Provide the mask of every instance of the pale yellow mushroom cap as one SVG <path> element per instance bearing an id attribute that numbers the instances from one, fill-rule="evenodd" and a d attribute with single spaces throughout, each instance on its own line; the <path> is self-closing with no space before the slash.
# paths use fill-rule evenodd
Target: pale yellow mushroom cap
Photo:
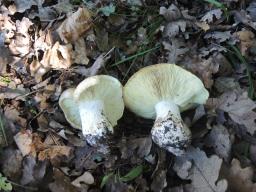
<path id="1" fill-rule="evenodd" d="M 79 85 L 75 88 L 68 89 L 63 92 L 59 100 L 59 104 L 64 113 L 67 120 L 71 125 L 75 128 L 81 129 L 81 121 L 79 113 L 79 104 L 82 102 L 98 101 L 102 101 L 104 108 L 104 114 L 113 127 L 116 125 L 118 120 L 122 117 L 124 108 L 124 104 L 122 96 L 122 86 L 120 82 L 116 78 L 106 75 L 98 75 L 89 77 L 84 80 L 78 84 Z"/>
<path id="2" fill-rule="evenodd" d="M 132 111 L 136 114 L 142 117 L 146 118 L 155 119 L 156 115 L 156 111 L 155 108 L 156 104 L 162 101 L 170 101 L 178 105 L 181 112 L 190 108 L 194 106 L 194 104 L 204 104 L 206 101 L 209 95 L 208 91 L 205 89 L 203 84 L 199 78 L 194 75 L 190 72 L 174 64 L 167 64 L 163 63 L 149 66 L 143 68 L 134 74 L 128 81 L 124 87 L 124 101 L 126 106 Z"/>

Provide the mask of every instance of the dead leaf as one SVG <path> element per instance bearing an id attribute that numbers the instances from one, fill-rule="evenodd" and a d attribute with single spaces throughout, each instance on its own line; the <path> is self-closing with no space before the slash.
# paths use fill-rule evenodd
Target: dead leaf
<path id="1" fill-rule="evenodd" d="M 215 127 L 214 125 L 210 133 L 205 139 L 204 141 L 206 146 L 210 147 L 214 147 L 213 148 L 215 152 L 219 157 L 223 158 L 227 161 L 228 161 L 231 153 L 231 146 L 232 144 L 230 139 L 230 135 L 227 129 L 222 125 L 216 125 Z"/>
<path id="2" fill-rule="evenodd" d="M 256 2 L 252 1 L 252 3 L 251 1 L 249 5 L 246 9 L 246 11 L 248 11 L 250 16 L 252 20 L 252 21 L 256 22 Z"/>
<path id="3" fill-rule="evenodd" d="M 30 9 L 33 5 L 37 5 L 37 0 L 29 0 L 31 1 L 23 0 L 14 0 L 14 5 L 11 5 L 7 8 L 10 10 L 11 14 L 13 14 L 17 12 L 23 13 L 24 12 L 28 9 Z"/>
<path id="4" fill-rule="evenodd" d="M 160 9 L 159 14 L 164 16 L 164 18 L 168 21 L 174 21 L 180 18 L 181 18 L 182 15 L 180 11 L 177 6 L 176 6 L 173 4 L 171 4 L 167 10 L 165 7 L 160 7 Z"/>
<path id="5" fill-rule="evenodd" d="M 203 37 L 206 39 L 210 39 L 210 38 L 215 40 L 218 42 L 216 43 L 221 43 L 232 39 L 232 36 L 230 31 L 221 32 L 217 31 L 215 31 L 213 32 L 208 33 Z"/>
<path id="6" fill-rule="evenodd" d="M 215 80 L 214 85 L 215 89 L 216 88 L 219 93 L 223 93 L 227 91 L 231 91 L 239 88 L 240 87 L 239 83 L 234 79 L 236 78 L 230 77 L 219 77 Z"/>
<path id="7" fill-rule="evenodd" d="M 29 33 L 29 29 L 33 24 L 28 18 L 24 17 L 23 17 L 21 21 L 17 20 L 16 22 L 16 26 L 17 30 L 16 33 L 15 38 L 11 40 L 11 42 L 9 46 L 10 51 L 11 49 L 12 54 L 19 54 L 20 56 L 24 56 L 29 53 L 32 42 L 31 41 L 31 36 Z"/>
<path id="8" fill-rule="evenodd" d="M 228 113 L 231 119 L 235 122 L 239 124 L 241 124 L 245 126 L 250 134 L 253 134 L 256 129 L 256 125 L 255 121 L 256 117 L 256 113 L 252 110 L 256 108 L 256 103 L 249 98 L 248 97 L 247 92 L 243 92 L 239 91 L 235 90 L 237 91 L 230 91 L 225 93 L 218 99 L 218 103 L 217 108 L 218 108 Z"/>
<path id="9" fill-rule="evenodd" d="M 199 57 L 194 55 L 193 58 L 187 56 L 183 61 L 185 68 L 192 72 L 198 76 L 202 79 L 206 88 L 210 88 L 213 84 L 213 82 L 212 75 L 218 72 L 219 67 L 219 63 L 216 63 L 215 57 L 217 57 L 218 56 L 213 56 L 207 59 L 207 60 L 199 58 Z"/>
<path id="10" fill-rule="evenodd" d="M 74 63 L 86 65 L 89 63 L 89 60 L 87 56 L 87 52 L 85 42 L 83 38 L 81 38 L 76 41 L 74 47 L 75 45 L 75 48 L 73 52 L 72 53 L 72 59 Z"/>
<path id="11" fill-rule="evenodd" d="M 195 24 L 206 32 L 207 31 L 211 28 L 210 27 L 206 22 L 196 22 Z"/>
<path id="12" fill-rule="evenodd" d="M 68 157 L 71 153 L 72 148 L 67 146 L 59 146 L 55 145 L 57 146 L 52 146 L 44 150 L 39 152 L 38 157 L 38 159 L 42 161 L 42 160 L 49 159 L 53 159 L 58 156 L 66 156 Z"/>
<path id="13" fill-rule="evenodd" d="M 72 182 L 71 184 L 79 188 L 83 187 L 82 186 L 81 183 L 84 184 L 88 185 L 92 185 L 94 182 L 94 178 L 90 172 L 87 171 L 85 172 L 80 176 L 78 177 L 73 181 Z"/>
<path id="14" fill-rule="evenodd" d="M 22 162 L 23 158 L 21 152 L 18 150 L 9 147 L 4 149 L 3 150 L 0 157 L 1 172 L 7 177 L 11 178 L 14 180 L 18 179 L 20 177 L 21 173 L 20 171 L 22 166 Z"/>
<path id="15" fill-rule="evenodd" d="M 32 139 L 33 135 L 32 137 L 32 132 L 29 130 L 23 130 L 25 131 L 18 132 L 14 137 L 14 139 L 17 145 L 23 156 L 23 157 L 31 153 L 32 151 L 32 141 L 33 141 Z"/>
<path id="16" fill-rule="evenodd" d="M 210 11 L 209 11 L 201 18 L 201 22 L 202 21 L 209 23 L 212 23 L 214 18 L 214 15 L 216 19 L 220 19 L 222 14 L 222 10 L 220 9 L 215 9 Z"/>
<path id="17" fill-rule="evenodd" d="M 174 37 L 179 34 L 180 30 L 181 32 L 185 32 L 186 28 L 186 21 L 180 20 L 178 21 L 173 21 L 167 24 L 165 27 L 163 32 L 164 36 L 171 38 Z"/>
<path id="18" fill-rule="evenodd" d="M 138 157 L 142 158 L 148 155 L 150 152 L 152 144 L 152 140 L 151 137 L 147 137 L 143 138 L 130 138 L 127 140 L 123 141 L 120 148 L 121 152 L 122 153 L 121 158 L 126 159 L 131 157 L 135 155 L 135 154 L 139 156 Z"/>
<path id="19" fill-rule="evenodd" d="M 51 192 L 78 192 L 81 190 L 79 190 L 74 186 L 71 183 L 70 178 L 66 176 L 59 170 L 55 168 L 53 170 L 54 175 L 54 179 L 55 181 L 49 184 L 49 189 L 50 187 Z"/>
<path id="20" fill-rule="evenodd" d="M 254 45 L 255 45 L 256 42 L 254 33 L 248 30 L 244 30 L 240 31 L 235 33 L 233 33 L 237 36 L 239 40 L 239 48 L 241 52 L 242 55 L 244 56 L 248 54 L 248 50 Z"/>
<path id="21" fill-rule="evenodd" d="M 42 61 L 40 62 L 45 69 L 51 68 L 56 69 L 66 69 L 70 67 L 72 63 L 72 48 L 71 44 L 63 45 L 59 45 L 61 44 L 57 41 L 53 46 L 52 48 L 47 50 L 44 54 Z"/>
<path id="22" fill-rule="evenodd" d="M 91 22 L 91 15 L 89 11 L 85 8 L 79 8 L 76 12 L 72 14 L 65 20 L 63 22 L 57 30 L 58 33 L 60 37 L 65 43 L 74 42 L 81 37 L 84 33 L 90 29 L 92 23 Z"/>
<path id="23" fill-rule="evenodd" d="M 168 63 L 178 63 L 181 59 L 182 56 L 189 51 L 189 49 L 186 45 L 183 39 L 179 38 L 172 38 L 168 41 L 165 41 L 162 43 L 164 47 L 164 48 L 167 52 L 168 55 L 167 60 L 168 58 Z"/>
<path id="24" fill-rule="evenodd" d="M 45 175 L 46 171 L 46 162 L 36 162 L 36 161 L 35 157 L 29 156 L 27 156 L 23 161 L 23 166 L 21 182 L 22 185 L 25 185 L 40 181 Z"/>
<path id="25" fill-rule="evenodd" d="M 182 179 L 187 179 L 191 180 L 191 184 L 188 184 L 188 191 L 191 192 L 211 192 L 213 191 L 222 192 L 226 191 L 227 187 L 227 181 L 223 179 L 218 181 L 219 173 L 222 164 L 222 160 L 218 156 L 214 155 L 208 158 L 205 153 L 206 152 L 202 151 L 198 148 L 196 148 L 190 147 L 185 155 L 180 157 L 176 157 L 174 167 L 174 169 L 177 173 Z M 180 169 L 185 170 L 181 168 L 184 167 L 184 162 L 188 171 L 187 169 L 188 174 L 180 174 Z M 191 169 L 190 166 L 189 162 L 193 163 Z"/>
<path id="26" fill-rule="evenodd" d="M 250 167 L 242 168 L 239 161 L 237 159 L 233 159 L 231 163 L 231 167 L 227 168 L 226 166 L 225 171 L 226 172 L 223 171 L 226 179 L 228 180 L 229 184 L 229 191 L 236 192 L 256 192 L 256 183 L 253 183 L 252 181 L 254 173 L 254 171 L 252 167 Z"/>

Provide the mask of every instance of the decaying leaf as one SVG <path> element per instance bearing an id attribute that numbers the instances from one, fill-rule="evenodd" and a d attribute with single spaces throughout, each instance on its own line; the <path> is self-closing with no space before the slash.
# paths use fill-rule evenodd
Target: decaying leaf
<path id="1" fill-rule="evenodd" d="M 256 42 L 254 33 L 248 30 L 241 30 L 243 31 L 239 31 L 234 34 L 238 37 L 240 45 L 239 43 L 239 50 L 240 50 L 242 55 L 244 56 L 248 53 L 248 49 L 249 49 L 254 45 L 255 45 Z"/>
<path id="2" fill-rule="evenodd" d="M 64 45 L 59 45 L 61 44 L 57 41 L 53 46 L 52 48 L 47 50 L 44 54 L 43 58 L 41 62 L 44 68 L 62 69 L 66 69 L 71 66 L 72 62 L 72 54 L 71 56 L 72 51 L 72 47 L 70 44 Z"/>
<path id="3" fill-rule="evenodd" d="M 13 54 L 19 54 L 22 56 L 24 56 L 29 53 L 31 45 L 31 36 L 29 33 L 29 29 L 33 24 L 28 18 L 24 17 L 23 18 L 21 21 L 16 21 L 16 26 L 17 30 L 16 33 L 15 38 L 11 40 L 11 42 L 9 46 L 9 48 Z"/>
<path id="4" fill-rule="evenodd" d="M 226 179 L 228 180 L 229 184 L 229 190 L 233 192 L 256 192 L 256 183 L 253 183 L 252 179 L 253 179 L 254 172 L 252 167 L 250 167 L 242 168 L 239 161 L 237 159 L 233 159 L 230 167 L 226 167 L 223 173 Z"/>
<path id="5" fill-rule="evenodd" d="M 91 22 L 91 15 L 89 11 L 85 8 L 79 8 L 76 12 L 72 14 L 65 20 L 63 22 L 57 30 L 58 33 L 62 40 L 67 43 L 72 42 L 74 42 L 81 37 L 84 33 L 90 29 L 92 23 Z"/>
<path id="6" fill-rule="evenodd" d="M 205 138 L 205 142 L 206 146 L 213 147 L 213 148 L 215 152 L 219 157 L 223 158 L 227 161 L 228 161 L 230 156 L 231 150 L 231 144 L 230 135 L 227 129 L 222 125 L 217 125 L 213 127 L 209 135 Z"/>
<path id="7" fill-rule="evenodd" d="M 132 156 L 134 156 L 134 154 L 137 154 L 141 159 L 149 154 L 151 149 L 152 143 L 151 137 L 146 137 L 144 138 L 129 138 L 129 139 L 124 141 L 121 145 L 121 152 L 122 154 L 121 158 L 126 159 Z"/>
<path id="8" fill-rule="evenodd" d="M 18 179 L 20 177 L 21 173 L 20 171 L 22 166 L 22 162 L 23 158 L 21 153 L 19 150 L 11 148 L 4 148 L 2 152 L 0 158 L 1 171 L 5 176 L 13 179 L 14 180 Z"/>
<path id="9" fill-rule="evenodd" d="M 209 23 L 213 22 L 214 17 L 214 15 L 216 19 L 220 19 L 222 14 L 222 10 L 220 9 L 216 9 L 209 11 L 201 18 L 201 22 L 202 21 Z"/>
<path id="10" fill-rule="evenodd" d="M 30 130 L 26 130 L 24 131 L 18 132 L 14 137 L 14 139 L 17 145 L 23 156 L 25 156 L 31 153 L 32 151 L 32 132 Z"/>
<path id="11" fill-rule="evenodd" d="M 193 58 L 189 57 L 186 57 L 184 61 L 181 63 L 184 63 L 185 67 L 186 68 L 194 73 L 200 77 L 203 81 L 206 88 L 210 88 L 213 84 L 213 82 L 212 75 L 218 72 L 219 68 L 219 63 L 215 62 L 218 60 L 214 59 L 218 56 L 213 56 L 207 59 L 207 60 L 199 58 L 198 56 L 193 56 Z"/>
<path id="12" fill-rule="evenodd" d="M 52 146 L 44 150 L 39 152 L 38 157 L 39 160 L 52 159 L 53 159 L 58 156 L 66 156 L 68 157 L 70 155 L 72 148 L 67 146 L 59 146 L 55 145 L 57 146 Z"/>
<path id="13" fill-rule="evenodd" d="M 185 32 L 186 28 L 186 21 L 180 20 L 179 21 L 175 21 L 168 23 L 165 27 L 163 32 L 164 36 L 167 36 L 171 38 L 176 36 L 181 30 L 181 32 Z"/>
<path id="14" fill-rule="evenodd" d="M 23 172 L 21 180 L 21 184 L 24 185 L 31 183 L 37 182 L 41 180 L 45 175 L 46 171 L 46 162 L 36 162 L 36 161 L 35 157 L 29 156 L 27 156 L 23 161 L 23 168 L 22 172 Z"/>
<path id="15" fill-rule="evenodd" d="M 74 50 L 72 54 L 72 59 L 74 63 L 86 65 L 89 63 L 89 58 L 88 60 L 87 55 L 86 51 L 87 53 L 85 42 L 83 38 L 81 38 L 76 41 L 74 46 L 75 46 Z"/>
<path id="16" fill-rule="evenodd" d="M 61 171 L 55 168 L 53 171 L 54 175 L 54 177 L 55 181 L 49 184 L 49 189 L 50 187 L 51 192 L 79 192 L 80 190 L 71 184 L 69 177 L 65 176 Z"/>
<path id="17" fill-rule="evenodd" d="M 221 192 L 225 192 L 227 188 L 227 181 L 223 179 L 218 181 L 219 174 L 220 168 L 222 164 L 222 160 L 218 156 L 214 155 L 208 158 L 205 153 L 206 152 L 202 151 L 198 148 L 196 148 L 190 147 L 186 154 L 185 155 L 180 157 L 176 157 L 174 167 L 174 169 L 177 173 L 182 179 L 187 179 L 191 180 L 191 184 L 188 184 L 188 191 L 191 192 L 210 192 L 214 191 Z M 184 164 L 185 163 L 187 169 L 188 167 L 188 174 L 184 174 L 183 170 L 183 174 L 180 174 L 180 169 L 184 170 Z M 190 164 L 188 164 L 188 160 L 192 165 L 190 169 Z"/>
<path id="18" fill-rule="evenodd" d="M 204 37 L 204 38 L 209 39 L 211 38 L 217 41 L 217 43 L 221 43 L 226 41 L 231 40 L 232 36 L 230 31 L 221 32 L 219 31 L 213 31 L 215 32 L 207 33 Z"/>
<path id="19" fill-rule="evenodd" d="M 256 103 L 249 98 L 248 97 L 247 92 L 235 91 L 228 91 L 230 92 L 226 92 L 218 99 L 218 103 L 217 108 L 218 108 L 228 113 L 231 119 L 237 123 L 240 124 L 244 125 L 249 133 L 253 134 L 256 129 L 256 125 L 255 121 L 256 117 L 256 113 L 252 110 L 256 108 Z"/>
<path id="20" fill-rule="evenodd" d="M 173 4 L 171 4 L 167 10 L 165 7 L 160 7 L 160 9 L 159 14 L 164 16 L 164 18 L 168 21 L 174 21 L 180 18 L 182 15 L 180 11 L 177 6 L 176 6 Z"/>
<path id="21" fill-rule="evenodd" d="M 85 172 L 80 176 L 73 181 L 72 182 L 71 184 L 79 188 L 81 188 L 81 186 L 82 188 L 81 183 L 87 185 L 92 185 L 94 182 L 94 178 L 90 172 L 87 171 Z"/>
<path id="22" fill-rule="evenodd" d="M 156 173 L 155 178 L 151 184 L 151 186 L 150 187 L 153 192 L 162 192 L 163 189 L 167 186 L 166 177 L 166 172 L 168 171 L 164 170 L 158 170 L 160 171 Z"/>
<path id="23" fill-rule="evenodd" d="M 24 12 L 28 9 L 30 9 L 33 5 L 37 5 L 37 0 L 28 0 L 30 1 L 24 0 L 14 0 L 14 4 L 9 6 L 8 8 L 12 14 L 13 14 L 17 12 L 23 13 Z"/>
<path id="24" fill-rule="evenodd" d="M 164 48 L 167 52 L 168 56 L 167 58 L 169 63 L 178 63 L 181 59 L 181 58 L 185 53 L 189 51 L 189 49 L 184 42 L 184 40 L 182 39 L 176 38 L 172 38 L 168 41 L 165 41 L 162 43 L 164 47 Z"/>

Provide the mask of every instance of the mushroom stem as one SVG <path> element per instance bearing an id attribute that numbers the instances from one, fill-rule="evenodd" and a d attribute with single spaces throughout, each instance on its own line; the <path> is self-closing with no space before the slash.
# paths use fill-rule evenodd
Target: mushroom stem
<path id="1" fill-rule="evenodd" d="M 108 131 L 113 132 L 113 128 L 111 124 L 105 116 L 104 113 L 104 105 L 102 101 L 98 100 L 93 101 L 80 102 L 79 105 L 79 112 L 81 120 L 82 128 L 82 132 L 86 140 L 90 145 L 94 146 L 100 138 L 105 137 Z"/>
<path id="2" fill-rule="evenodd" d="M 156 119 L 154 123 L 154 125 L 151 131 L 153 141 L 161 147 L 178 156 L 184 154 L 186 148 L 190 144 L 191 140 L 191 133 L 187 126 L 184 123 L 181 117 L 180 113 L 179 108 L 174 102 L 166 101 L 162 101 L 158 103 L 157 103 L 155 107 L 156 113 Z"/>

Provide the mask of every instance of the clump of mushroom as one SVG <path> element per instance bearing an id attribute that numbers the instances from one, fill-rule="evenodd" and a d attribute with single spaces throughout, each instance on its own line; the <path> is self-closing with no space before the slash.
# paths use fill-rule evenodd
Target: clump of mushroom
<path id="1" fill-rule="evenodd" d="M 209 94 L 200 79 L 191 73 L 174 64 L 158 64 L 149 66 L 142 69 L 135 73 L 128 81 L 124 87 L 124 101 L 126 106 L 133 112 L 139 116 L 150 119 L 155 119 L 153 127 L 151 131 L 152 139 L 159 146 L 178 156 L 184 154 L 185 150 L 191 143 L 191 132 L 187 126 L 184 123 L 181 117 L 180 113 L 198 104 L 204 104 L 208 98 Z"/>
<path id="2" fill-rule="evenodd" d="M 70 88 L 64 91 L 61 95 L 59 101 L 59 105 L 63 111 L 66 119 L 74 128 L 81 129 L 84 136 L 89 145 L 95 146 L 99 140 L 106 137 L 108 133 L 113 133 L 113 128 L 117 123 L 118 120 L 122 117 L 124 108 L 124 104 L 122 96 L 122 86 L 120 82 L 115 78 L 110 76 L 104 75 L 98 75 L 87 78 L 78 84 L 77 88 Z"/>

